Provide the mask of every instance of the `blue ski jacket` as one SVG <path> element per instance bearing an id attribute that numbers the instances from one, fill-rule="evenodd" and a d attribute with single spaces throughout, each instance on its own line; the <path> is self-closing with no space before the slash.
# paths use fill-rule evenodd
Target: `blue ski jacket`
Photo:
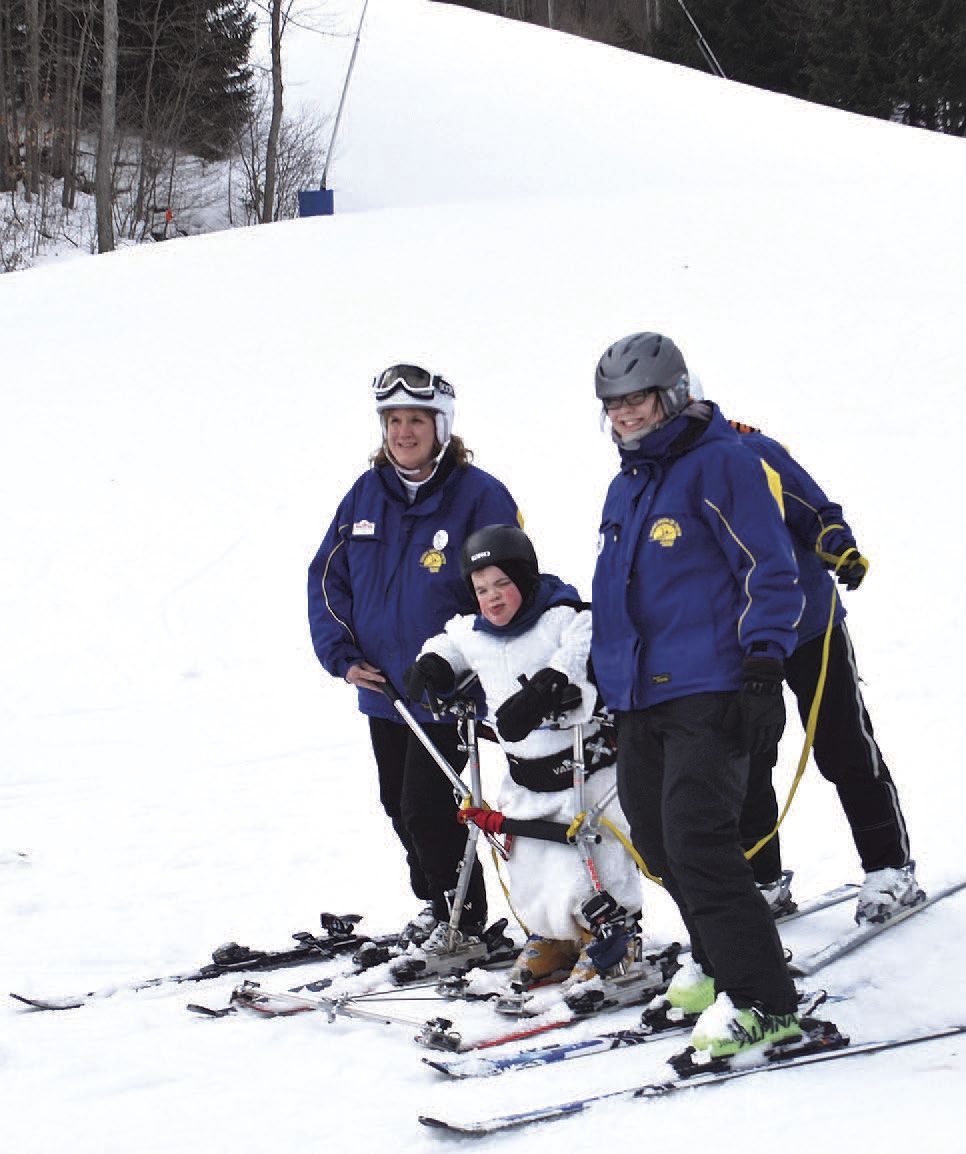
<path id="1" fill-rule="evenodd" d="M 798 643 L 802 644 L 824 634 L 827 627 L 832 597 L 835 590 L 834 579 L 818 556 L 816 549 L 839 556 L 849 548 L 857 548 L 853 532 L 844 517 L 842 507 L 830 500 L 816 482 L 794 459 L 782 445 L 759 431 L 736 425 L 746 444 L 774 469 L 781 478 L 786 524 L 790 534 L 798 565 L 805 606 L 798 630 Z M 837 598 L 833 624 L 838 625 L 847 616 L 841 598 Z"/>
<path id="2" fill-rule="evenodd" d="M 689 694 L 740 689 L 743 659 L 754 645 L 768 656 L 787 657 L 797 645 L 796 629 L 804 605 L 793 550 L 782 518 L 779 478 L 763 463 L 711 403 L 690 405 L 684 412 L 642 439 L 636 449 L 621 449 L 621 470 L 609 487 L 601 517 L 598 558 L 593 583 L 593 667 L 606 706 L 617 711 L 637 710 Z"/>
<path id="3" fill-rule="evenodd" d="M 379 669 L 401 692 L 404 672 L 417 657 L 425 639 L 440 632 L 451 617 L 479 610 L 460 576 L 459 551 L 467 535 L 490 524 L 523 524 L 515 501 L 502 483 L 476 466 L 457 466 L 449 451 L 441 461 L 440 472 L 410 506 L 402 482 L 390 464 L 374 467 L 359 477 L 343 500 L 308 570 L 308 613 L 313 646 L 321 664 L 332 676 L 344 677 L 351 665 L 365 659 Z M 358 688 L 361 713 L 399 721 L 399 715 L 383 693 Z M 422 706 L 411 707 L 420 723 L 434 720 Z"/>

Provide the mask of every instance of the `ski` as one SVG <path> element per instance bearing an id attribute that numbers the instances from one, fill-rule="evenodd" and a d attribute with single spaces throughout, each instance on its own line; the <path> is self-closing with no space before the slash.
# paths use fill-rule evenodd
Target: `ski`
<path id="1" fill-rule="evenodd" d="M 376 1001 L 409 1000 L 408 993 L 414 989 L 436 989 L 440 977 L 458 979 L 467 968 L 501 967 L 515 960 L 518 949 L 505 935 L 506 919 L 499 919 L 469 951 L 459 950 L 435 957 L 421 956 L 418 948 L 402 954 L 397 953 L 389 962 L 387 978 L 392 984 L 389 988 L 351 990 L 343 986 L 335 996 L 317 996 L 333 983 L 328 978 L 283 990 L 266 989 L 256 982 L 247 981 L 234 989 L 227 1007 L 214 1008 L 194 1003 L 188 1005 L 188 1010 L 212 1018 L 228 1016 L 240 1008 L 251 1010 L 265 1017 L 291 1016 L 298 1013 L 323 1011 L 332 1021 L 336 1015 L 385 1022 L 398 1021 L 421 1028 L 426 1025 L 425 1020 L 413 1020 L 371 1011 L 364 1004 Z M 393 968 L 400 960 L 410 964 L 403 979 Z M 369 968 L 368 957 L 359 956 L 359 971 Z M 450 1027 L 452 1023 L 444 1019 L 434 1019 Z M 438 1000 L 439 994 L 432 994 L 427 1000 Z M 417 982 L 417 977 L 432 978 L 424 982 Z M 385 957 L 375 960 L 388 961 Z"/>
<path id="2" fill-rule="evenodd" d="M 645 1011 L 640 1027 L 621 1029 L 569 1042 L 559 1042 L 492 1057 L 473 1054 L 451 1058 L 423 1057 L 423 1062 L 431 1068 L 453 1079 L 490 1077 L 517 1070 L 529 1069 L 650 1043 L 690 1031 L 699 1015 L 667 1016 L 662 1012 Z M 800 1013 L 811 1015 L 819 1005 L 847 1000 L 842 995 L 830 995 L 823 991 L 799 992 Z"/>
<path id="3" fill-rule="evenodd" d="M 374 938 L 357 932 L 354 925 L 361 920 L 361 915 L 335 915 L 324 912 L 321 916 L 322 933 L 317 935 L 304 930 L 293 934 L 296 945 L 288 949 L 272 951 L 257 950 L 231 941 L 212 952 L 212 961 L 194 970 L 107 986 L 80 994 L 44 997 L 12 992 L 10 997 L 33 1010 L 60 1010 L 78 1008 L 93 1001 L 109 997 L 120 992 L 135 992 L 171 984 L 193 983 L 215 978 L 231 973 L 271 971 L 310 963 L 330 960 L 350 951 L 377 951 L 381 960 L 386 960 L 397 939 L 395 934 Z"/>
<path id="4" fill-rule="evenodd" d="M 790 972 L 796 976 L 811 976 L 826 966 L 857 949 L 863 945 L 940 901 L 966 888 L 966 880 L 960 880 L 942 888 L 916 905 L 908 907 L 882 922 L 861 924 L 811 953 L 792 959 L 789 965 Z"/>
<path id="5" fill-rule="evenodd" d="M 448 1023 L 446 1028 L 439 1027 L 436 1021 L 428 1022 L 415 1038 L 418 1043 L 430 1049 L 454 1053 L 467 1053 L 520 1041 L 570 1026 L 593 1015 L 645 1003 L 665 986 L 674 967 L 670 965 L 679 948 L 674 943 L 663 951 L 648 956 L 652 965 L 617 977 L 596 978 L 575 988 L 565 996 L 549 1004 L 540 996 L 528 999 L 526 991 L 516 997 L 514 1011 L 518 1016 L 539 1019 L 532 1026 L 499 1032 L 481 1040 L 468 1042 Z M 859 885 L 847 883 L 825 891 L 803 902 L 792 912 L 775 920 L 780 926 L 855 898 Z M 442 993 L 451 998 L 460 996 L 460 984 L 447 983 Z M 655 969 L 658 965 L 664 969 L 663 984 L 656 980 Z M 690 947 L 684 946 L 679 953 L 687 953 Z"/>
<path id="6" fill-rule="evenodd" d="M 693 1021 L 687 1021 L 656 1032 L 638 1028 L 622 1029 L 571 1042 L 564 1042 L 531 1048 L 514 1053 L 490 1057 L 473 1054 L 454 1058 L 423 1057 L 423 1062 L 431 1068 L 453 1079 L 465 1079 L 497 1076 L 510 1071 L 529 1069 L 644 1044 L 682 1033 L 692 1028 Z"/>
<path id="7" fill-rule="evenodd" d="M 861 887 L 855 883 L 845 883 L 823 892 L 797 905 L 791 913 L 783 914 L 776 918 L 776 924 L 781 926 L 852 899 L 856 898 Z"/>
<path id="8" fill-rule="evenodd" d="M 773 1056 L 753 1065 L 727 1066 L 630 1087 L 595 1094 L 565 1102 L 520 1112 L 493 1116 L 487 1119 L 464 1120 L 420 1114 L 419 1120 L 423 1125 L 461 1134 L 486 1134 L 578 1114 L 607 1101 L 663 1098 L 680 1091 L 689 1091 L 741 1078 L 841 1059 L 847 1059 L 960 1036 L 966 1033 L 966 1025 L 953 1025 L 942 1029 L 849 1045 L 849 1040 L 834 1032 L 829 1039 L 817 1038 L 811 1051 L 783 1055 L 778 1048 Z"/>

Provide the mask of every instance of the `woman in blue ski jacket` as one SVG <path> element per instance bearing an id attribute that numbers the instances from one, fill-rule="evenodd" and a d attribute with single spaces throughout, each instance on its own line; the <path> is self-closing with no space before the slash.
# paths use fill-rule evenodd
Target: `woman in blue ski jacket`
<path id="1" fill-rule="evenodd" d="M 471 464 L 472 454 L 452 431 L 455 395 L 450 382 L 415 365 L 395 364 L 376 377 L 372 388 L 384 438 L 368 469 L 343 498 L 308 572 L 308 616 L 315 653 L 328 673 L 357 687 L 359 708 L 368 718 L 382 804 L 405 851 L 413 890 L 426 906 L 403 930 L 403 943 L 426 944 L 437 924 L 449 922 L 447 895 L 455 886 L 467 830 L 457 822 L 452 786 L 381 690 L 387 681 L 398 689 L 426 638 L 439 632 L 451 617 L 474 609 L 460 573 L 459 556 L 464 539 L 474 531 L 492 523 L 522 521 L 515 500 L 498 480 Z M 438 721 L 418 706 L 412 711 L 436 747 L 459 772 L 465 764 L 454 719 Z M 476 865 L 460 924 L 467 936 L 482 931 L 488 911 L 481 869 Z"/>
<path id="2" fill-rule="evenodd" d="M 690 403 L 688 369 L 679 348 L 661 333 L 639 333 L 615 343 L 600 358 L 594 383 L 620 454 L 620 471 L 609 487 L 601 517 L 598 559 L 594 578 L 592 662 L 605 704 L 614 712 L 617 727 L 619 796 L 638 852 L 675 900 L 691 937 L 692 955 L 651 1012 L 693 1015 L 692 1046 L 717 1057 L 745 1048 L 800 1037 L 795 994 L 772 916 L 761 897 L 741 847 L 738 820 L 747 780 L 749 752 L 776 744 L 786 722 L 782 697 L 783 660 L 793 651 L 803 603 L 793 552 L 782 520 L 778 477 L 746 446 L 712 403 Z"/>
<path id="3" fill-rule="evenodd" d="M 802 589 L 806 599 L 795 650 L 785 663 L 787 684 L 796 697 L 803 724 L 807 723 L 820 678 L 826 630 L 832 617 L 825 681 L 814 734 L 813 755 L 821 774 L 835 786 L 866 876 L 857 898 L 856 921 L 879 921 L 925 898 L 916 880 L 907 829 L 894 782 L 878 744 L 863 696 L 853 648 L 844 620 L 846 613 L 829 569 L 847 591 L 859 589 L 869 566 L 841 509 L 781 444 L 750 426 L 731 421 L 744 442 L 781 476 L 786 523 L 797 558 Z M 780 812 L 771 776 L 779 753 L 774 747 L 751 756 L 749 786 L 741 820 L 742 842 L 748 850 L 774 830 Z M 790 892 L 790 874 L 782 870 L 779 836 L 775 834 L 751 859 L 757 883 L 776 914 L 795 909 Z"/>

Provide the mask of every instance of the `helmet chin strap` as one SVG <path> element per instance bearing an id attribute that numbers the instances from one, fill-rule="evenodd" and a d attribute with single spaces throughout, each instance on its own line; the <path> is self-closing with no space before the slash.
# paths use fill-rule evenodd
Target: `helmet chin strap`
<path id="1" fill-rule="evenodd" d="M 406 468 L 400 465 L 393 456 L 386 442 L 384 441 L 384 451 L 389 461 L 397 473 L 404 478 L 409 478 L 421 472 L 431 463 L 432 467 L 430 473 L 425 479 L 429 479 L 437 469 L 448 447 L 449 442 L 441 446 L 435 457 L 425 465 L 415 468 Z"/>

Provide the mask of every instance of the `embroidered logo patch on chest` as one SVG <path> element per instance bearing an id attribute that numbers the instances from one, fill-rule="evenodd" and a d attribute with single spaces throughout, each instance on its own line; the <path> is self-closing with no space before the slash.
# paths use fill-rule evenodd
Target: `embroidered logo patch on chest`
<path id="1" fill-rule="evenodd" d="M 352 536 L 373 536 L 375 532 L 375 523 L 367 519 L 363 519 L 354 523 L 352 527 Z"/>
<path id="2" fill-rule="evenodd" d="M 664 548 L 671 548 L 682 535 L 682 529 L 678 522 L 671 518 L 659 518 L 651 528 L 649 534 L 649 540 L 656 542 Z"/>
<path id="3" fill-rule="evenodd" d="M 426 569 L 437 574 L 446 563 L 445 555 L 437 549 L 430 549 L 423 553 L 419 560 L 420 565 Z"/>

